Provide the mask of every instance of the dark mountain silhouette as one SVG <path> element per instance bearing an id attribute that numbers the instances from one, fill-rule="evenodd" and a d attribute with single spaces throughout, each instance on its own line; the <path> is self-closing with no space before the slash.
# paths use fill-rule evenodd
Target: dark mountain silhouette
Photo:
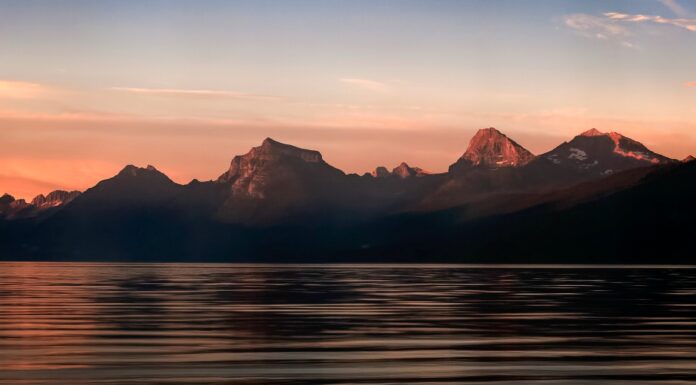
<path id="1" fill-rule="evenodd" d="M 177 184 L 152 166 L 141 168 L 130 165 L 111 178 L 102 181 L 83 193 L 59 191 L 37 197 L 29 203 L 4 194 L 0 199 L 0 259 L 20 259 L 170 261 L 376 262 L 381 261 L 444 262 L 596 262 L 637 261 L 644 262 L 685 261 L 689 249 L 686 235 L 695 206 L 689 194 L 694 193 L 696 162 L 678 162 L 652 152 L 640 143 L 616 133 L 604 134 L 591 129 L 538 158 L 494 128 L 479 130 L 463 155 L 446 173 L 429 174 L 404 162 L 390 171 L 383 167 L 363 176 L 347 174 L 325 162 L 319 152 L 284 144 L 268 138 L 245 154 L 234 157 L 228 170 L 214 181 Z M 661 244 L 662 253 L 652 258 Z"/>
<path id="2" fill-rule="evenodd" d="M 429 173 L 418 167 L 413 167 L 409 166 L 406 162 L 402 162 L 397 166 L 390 172 L 386 167 L 382 166 L 376 168 L 375 170 L 368 174 L 365 174 L 376 178 L 380 178 L 395 177 L 403 179 L 414 177 L 419 177 L 429 175 Z"/>
<path id="3" fill-rule="evenodd" d="M 382 166 L 378 166 L 370 173 L 366 175 L 371 175 L 372 177 L 379 178 L 389 177 L 392 176 L 392 175 L 386 167 Z"/>
<path id="4" fill-rule="evenodd" d="M 517 197 L 518 200 L 530 200 L 509 212 L 494 215 L 472 216 L 471 212 L 481 209 L 476 204 L 432 213 L 408 214 L 388 218 L 365 229 L 358 229 L 352 238 L 356 241 L 341 254 L 356 261 L 456 261 L 460 262 L 551 263 L 694 263 L 693 222 L 696 211 L 693 197 L 696 192 L 696 161 L 685 164 L 661 166 L 631 170 L 602 179 L 584 183 L 562 191 L 538 196 Z M 362 248 L 356 244 L 371 245 Z"/>

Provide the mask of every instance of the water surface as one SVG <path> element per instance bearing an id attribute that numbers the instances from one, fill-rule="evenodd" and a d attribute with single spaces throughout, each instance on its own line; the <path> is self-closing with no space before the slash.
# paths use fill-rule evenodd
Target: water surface
<path id="1" fill-rule="evenodd" d="M 0 263 L 0 384 L 345 384 L 684 384 L 696 382 L 696 269 L 671 267 L 651 268 L 630 267 L 598 268 L 577 267 L 387 266 L 279 266 L 162 264 Z"/>

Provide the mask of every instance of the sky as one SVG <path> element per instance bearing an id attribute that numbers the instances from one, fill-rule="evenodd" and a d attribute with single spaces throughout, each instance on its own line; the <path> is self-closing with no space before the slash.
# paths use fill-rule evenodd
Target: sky
<path id="1" fill-rule="evenodd" d="M 0 191 L 25 199 L 57 189 L 85 189 L 115 174 L 127 164 L 153 165 L 178 182 L 214 179 L 225 171 L 234 155 L 243 154 L 267 138 L 321 151 L 326 161 L 347 172 L 363 173 L 381 165 L 391 168 L 403 161 L 433 172 L 444 172 L 464 151 L 476 129 L 494 126 L 537 155 L 588 129 L 620 132 L 642 142 L 655 151 L 679 159 L 696 152 L 696 0 L 565 0 L 277 1 L 62 1 L 0 0 Z"/>

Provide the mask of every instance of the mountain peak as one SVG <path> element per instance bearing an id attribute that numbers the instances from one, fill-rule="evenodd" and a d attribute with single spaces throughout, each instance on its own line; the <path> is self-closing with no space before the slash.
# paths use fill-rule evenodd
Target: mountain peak
<path id="1" fill-rule="evenodd" d="M 407 173 L 411 170 L 413 170 L 406 162 L 402 162 L 392 170 L 392 174 L 400 174 Z"/>
<path id="2" fill-rule="evenodd" d="M 493 127 L 489 127 L 487 128 L 483 128 L 478 130 L 476 135 L 480 134 L 499 135 L 505 136 L 504 134 L 495 128 Z"/>
<path id="3" fill-rule="evenodd" d="M 683 159 L 682 162 L 684 163 L 691 162 L 695 160 L 696 160 L 695 156 L 689 155 Z"/>
<path id="4" fill-rule="evenodd" d="M 377 167 L 374 171 L 368 174 L 376 178 L 397 177 L 401 179 L 404 179 L 412 177 L 418 177 L 423 176 L 429 174 L 422 169 L 418 167 L 413 167 L 409 166 L 406 162 L 402 162 L 390 171 L 386 167 L 382 166 Z"/>
<path id="5" fill-rule="evenodd" d="M 46 195 L 40 194 L 35 197 L 31 202 L 21 199 L 15 200 L 10 194 L 4 194 L 0 199 L 0 217 L 11 218 L 30 218 L 35 217 L 46 210 L 62 206 L 70 202 L 77 197 L 81 193 L 78 191 L 70 191 L 56 190 Z"/>
<path id="6" fill-rule="evenodd" d="M 46 195 L 40 194 L 35 197 L 30 203 L 40 209 L 58 206 L 69 203 L 71 201 L 81 194 L 79 191 L 73 191 L 55 190 Z"/>
<path id="7" fill-rule="evenodd" d="M 231 183 L 231 187 L 234 194 L 256 197 L 265 197 L 267 186 L 272 184 L 275 179 L 282 178 L 291 179 L 291 174 L 301 178 L 305 174 L 309 174 L 322 171 L 333 174 L 344 174 L 339 170 L 335 169 L 323 161 L 321 153 L 317 151 L 305 149 L 279 142 L 269 137 L 263 140 L 260 146 L 254 147 L 245 154 L 236 156 L 232 159 L 229 169 L 218 178 L 218 182 Z"/>
<path id="8" fill-rule="evenodd" d="M 132 164 L 128 164 L 116 175 L 121 176 L 136 176 L 142 172 L 143 171 L 150 171 L 146 168 L 144 168 L 136 166 Z"/>
<path id="9" fill-rule="evenodd" d="M 0 215 L 4 213 L 4 211 L 6 211 L 10 204 L 12 204 L 15 200 L 15 199 L 12 195 L 5 193 L 0 198 Z"/>
<path id="10" fill-rule="evenodd" d="M 395 167 L 392 171 L 391 174 L 400 178 L 403 179 L 416 176 L 421 176 L 427 174 L 421 168 L 409 166 L 406 162 L 402 162 L 399 166 Z"/>
<path id="11" fill-rule="evenodd" d="M 117 174 L 119 175 L 123 174 L 124 175 L 136 176 L 143 173 L 151 173 L 155 172 L 158 173 L 162 173 L 150 164 L 145 167 L 139 167 L 132 164 L 128 164 Z"/>
<path id="12" fill-rule="evenodd" d="M 591 128 L 591 129 L 584 132 L 580 134 L 580 136 L 589 137 L 599 136 L 606 135 L 595 128 Z"/>
<path id="13" fill-rule="evenodd" d="M 277 141 L 270 137 L 266 137 L 262 142 L 260 147 L 267 148 L 286 146 L 288 146 L 285 144 Z"/>
<path id="14" fill-rule="evenodd" d="M 666 164 L 674 161 L 666 157 L 653 152 L 641 143 L 617 132 L 603 133 L 593 128 L 578 135 L 569 142 L 564 143 L 553 150 L 541 156 L 559 166 L 574 169 L 586 174 L 594 174 L 598 176 L 606 175 L 625 170 L 657 164 Z"/>
<path id="15" fill-rule="evenodd" d="M 466 151 L 458 161 L 450 167 L 450 170 L 464 168 L 468 166 L 481 166 L 493 168 L 522 166 L 528 163 L 534 158 L 533 154 L 498 130 L 492 127 L 479 130 L 470 141 Z"/>
<path id="16" fill-rule="evenodd" d="M 246 154 L 244 156 L 260 160 L 276 160 L 283 157 L 298 158 L 306 162 L 312 162 L 316 163 L 322 161 L 322 156 L 320 152 L 313 150 L 308 150 L 291 145 L 279 142 L 267 136 L 259 147 L 254 147 Z"/>
<path id="17" fill-rule="evenodd" d="M 138 167 L 134 165 L 130 164 L 122 169 L 113 179 L 120 180 L 146 180 L 159 181 L 169 183 L 173 183 L 170 178 L 160 171 L 153 166 L 149 165 L 145 167 Z"/>
<path id="18" fill-rule="evenodd" d="M 377 166 L 371 173 L 372 176 L 376 178 L 388 177 L 392 175 L 391 174 L 386 167 L 382 166 Z"/>

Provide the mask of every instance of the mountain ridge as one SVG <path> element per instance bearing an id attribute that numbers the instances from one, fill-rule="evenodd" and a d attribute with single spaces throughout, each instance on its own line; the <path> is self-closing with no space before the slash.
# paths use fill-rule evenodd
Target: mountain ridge
<path id="1" fill-rule="evenodd" d="M 494 259 L 484 242 L 522 242 L 510 234 L 524 233 L 542 249 L 544 241 L 533 233 L 536 228 L 557 232 L 548 224 L 552 217 L 567 224 L 564 231 L 587 231 L 565 216 L 578 215 L 576 207 L 607 200 L 618 195 L 631 200 L 629 193 L 645 183 L 661 194 L 659 199 L 667 199 L 661 184 L 677 185 L 672 175 L 691 175 L 694 162 L 679 162 L 653 152 L 639 142 L 619 134 L 591 129 L 539 156 L 534 156 L 495 128 L 479 130 L 454 169 L 444 173 L 429 173 L 403 162 L 391 170 L 381 167 L 374 175 L 347 174 L 325 162 L 319 151 L 300 148 L 267 138 L 258 146 L 233 158 L 227 170 L 217 180 L 177 184 L 153 166 L 139 167 L 129 164 L 111 178 L 105 179 L 82 193 L 60 192 L 37 196 L 30 204 L 6 194 L 0 197 L 0 258 L 40 258 L 44 255 L 58 255 L 62 258 L 88 260 L 96 255 L 109 260 L 288 261 L 351 261 L 351 257 L 405 262 L 421 252 L 424 260 L 458 261 L 456 248 L 468 248 L 460 255 L 472 258 L 473 249 Z M 685 212 L 691 212 L 693 205 L 679 194 Z M 649 208 L 653 220 L 671 221 Z M 515 229 L 509 223 L 524 223 L 525 229 Z M 675 215 L 673 205 L 663 215 Z M 622 227 L 634 225 L 618 221 Z M 674 170 L 691 170 L 680 174 Z M 490 247 L 501 252 L 503 247 Z M 600 172 L 612 168 L 612 173 Z"/>
<path id="2" fill-rule="evenodd" d="M 520 167 L 542 158 L 554 158 L 554 151 L 573 144 L 573 141 L 583 137 L 587 138 L 608 137 L 614 144 L 614 154 L 646 163 L 659 164 L 673 163 L 678 161 L 653 152 L 639 142 L 615 132 L 604 133 L 594 128 L 581 133 L 569 142 L 565 142 L 548 152 L 538 155 L 533 154 L 503 133 L 492 127 L 478 130 L 471 139 L 464 154 L 450 168 L 445 174 L 450 173 L 457 162 L 464 161 L 473 166 L 495 167 Z M 306 163 L 314 163 L 327 165 L 345 175 L 346 173 L 326 163 L 319 151 L 304 149 L 293 145 L 282 143 L 268 137 L 262 141 L 261 146 L 253 147 L 247 154 L 234 156 L 228 169 L 215 180 L 219 182 L 232 182 L 236 179 L 243 179 L 260 163 L 274 161 L 284 158 L 300 160 Z M 386 167 L 380 166 L 370 173 L 373 177 L 398 176 L 403 179 L 404 177 L 443 174 L 427 172 L 418 167 L 410 167 L 407 162 L 402 162 L 390 171 Z M 114 176 L 134 175 L 141 173 L 151 172 L 170 181 L 171 179 L 151 165 L 140 167 L 128 164 Z M 507 150 L 504 146 L 513 146 L 512 159 L 504 159 Z M 573 150 L 569 158 L 582 160 L 583 154 Z M 693 156 L 689 155 L 681 161 L 686 162 L 693 160 Z M 491 161 L 502 156 L 502 160 Z M 520 151 L 519 156 L 515 151 Z M 192 182 L 198 182 L 195 178 Z M 633 150 L 629 147 L 638 148 Z"/>

